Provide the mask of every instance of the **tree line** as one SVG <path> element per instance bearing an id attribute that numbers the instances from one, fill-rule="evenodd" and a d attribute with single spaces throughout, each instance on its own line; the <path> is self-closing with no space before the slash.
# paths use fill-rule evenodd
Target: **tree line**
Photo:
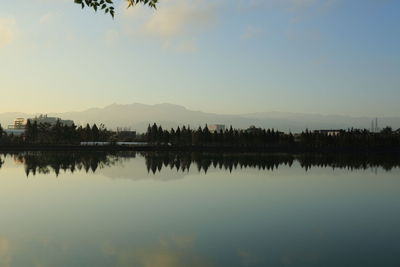
<path id="1" fill-rule="evenodd" d="M 176 129 L 166 130 L 154 123 L 151 127 L 149 124 L 145 137 L 146 141 L 152 144 L 160 145 L 162 144 L 176 146 L 233 146 L 256 147 L 262 147 L 273 144 L 290 144 L 294 143 L 294 137 L 291 133 L 287 134 L 271 129 L 259 129 L 255 128 L 251 130 L 247 130 L 233 129 L 232 126 L 224 131 L 218 131 L 210 132 L 207 125 L 204 127 L 198 127 L 195 131 L 188 126 L 177 127 Z"/>
<path id="2" fill-rule="evenodd" d="M 153 147 L 198 148 L 239 148 L 243 149 L 296 148 L 310 150 L 332 148 L 374 148 L 381 147 L 400 149 L 400 130 L 394 131 L 388 127 L 377 133 L 373 133 L 367 130 L 354 129 L 342 130 L 333 134 L 319 131 L 305 131 L 299 134 L 286 133 L 271 129 L 263 129 L 254 127 L 244 130 L 231 127 L 223 131 L 210 131 L 207 125 L 193 129 L 188 126 L 177 127 L 169 130 L 163 129 L 161 125 L 154 124 L 150 125 L 145 133 L 136 137 L 133 141 L 142 141 Z M 28 120 L 22 135 L 7 134 L 0 125 L 0 145 L 26 144 L 77 145 L 81 142 L 111 142 L 118 141 L 117 133 L 106 129 L 104 125 L 97 126 L 96 124 L 83 126 L 66 125 L 58 121 L 54 125 Z"/>
<path id="3" fill-rule="evenodd" d="M 373 133 L 365 129 L 352 129 L 337 131 L 333 133 L 307 130 L 299 134 L 286 133 L 271 129 L 264 129 L 252 127 L 246 130 L 229 128 L 223 131 L 218 131 L 210 132 L 207 125 L 194 130 L 188 126 L 178 127 L 176 129 L 164 130 L 161 126 L 154 123 L 153 125 L 149 125 L 144 139 L 149 143 L 155 145 L 165 145 L 187 147 L 185 146 L 208 147 L 237 147 L 248 148 L 287 147 L 295 147 L 307 149 L 332 148 L 389 147 L 400 147 L 400 131 L 394 131 L 389 127 L 384 128 L 380 133 Z"/>
<path id="4" fill-rule="evenodd" d="M 389 126 L 379 132 L 375 133 L 370 131 L 366 129 L 354 129 L 342 130 L 338 133 L 334 135 L 330 135 L 325 133 L 305 131 L 306 132 L 301 133 L 299 142 L 303 146 L 312 148 L 316 148 L 335 147 L 339 148 L 343 147 L 360 148 L 386 147 L 399 148 L 400 146 L 400 130 L 394 131 Z"/>
<path id="5" fill-rule="evenodd" d="M 96 124 L 91 125 L 87 124 L 83 127 L 74 125 L 66 125 L 58 121 L 53 125 L 46 123 L 38 123 L 35 121 L 28 120 L 25 126 L 24 133 L 20 135 L 7 134 L 0 124 L 0 144 L 4 145 L 21 144 L 61 144 L 65 145 L 80 144 L 80 142 L 103 141 L 109 141 L 112 135 L 112 132 L 106 129 L 104 125 L 97 126 Z"/>

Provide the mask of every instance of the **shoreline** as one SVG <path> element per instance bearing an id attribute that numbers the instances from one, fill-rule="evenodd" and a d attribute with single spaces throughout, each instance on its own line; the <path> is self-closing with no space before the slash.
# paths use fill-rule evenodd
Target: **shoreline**
<path id="1" fill-rule="evenodd" d="M 385 146 L 369 147 L 314 147 L 290 146 L 279 146 L 257 147 L 216 146 L 176 146 L 148 145 L 144 146 L 126 145 L 4 145 L 0 147 L 0 153 L 9 152 L 117 152 L 121 151 L 144 152 L 186 152 L 237 153 L 288 153 L 292 154 L 301 153 L 337 153 L 352 154 L 356 153 L 367 154 L 396 154 L 400 156 L 400 147 L 389 147 Z"/>

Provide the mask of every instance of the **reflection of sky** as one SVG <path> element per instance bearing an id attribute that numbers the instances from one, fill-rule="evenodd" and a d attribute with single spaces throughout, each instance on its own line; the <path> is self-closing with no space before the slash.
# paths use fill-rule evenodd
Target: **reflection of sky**
<path id="1" fill-rule="evenodd" d="M 158 175 L 148 174 L 143 159 L 137 158 L 124 163 L 125 169 L 104 169 L 94 174 L 90 173 L 62 174 L 57 178 L 52 174 L 26 178 L 22 166 L 17 167 L 8 158 L 0 171 L 0 266 L 180 266 L 320 266 L 397 266 L 400 262 L 396 256 L 400 243 L 400 219 L 397 214 L 400 207 L 399 186 L 399 171 L 374 173 L 370 171 L 348 172 L 344 170 L 316 169 L 306 172 L 295 164 L 293 168 L 283 167 L 274 172 L 242 171 L 230 172 L 214 170 L 205 175 L 196 171 L 176 175 L 185 179 L 173 179 L 173 172 L 164 168 Z M 117 178 L 128 170 L 133 179 L 110 179 L 110 170 L 114 170 Z M 157 175 L 162 176 L 164 171 L 169 178 L 167 183 L 158 181 Z"/>

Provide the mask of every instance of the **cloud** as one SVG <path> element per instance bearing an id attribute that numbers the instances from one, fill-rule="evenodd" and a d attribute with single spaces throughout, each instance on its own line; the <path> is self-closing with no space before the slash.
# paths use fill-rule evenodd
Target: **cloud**
<path id="1" fill-rule="evenodd" d="M 120 37 L 120 33 L 118 31 L 114 30 L 110 30 L 106 32 L 105 37 L 106 44 L 110 46 L 119 41 Z"/>
<path id="2" fill-rule="evenodd" d="M 59 15 L 58 13 L 54 12 L 50 12 L 44 15 L 39 19 L 39 23 L 42 24 L 46 24 L 54 22 L 54 21 Z"/>
<path id="3" fill-rule="evenodd" d="M 293 12 L 317 7 L 318 8 L 324 8 L 329 7 L 335 2 L 339 0 L 241 0 L 238 5 L 242 8 L 283 8 L 289 10 Z"/>
<path id="4" fill-rule="evenodd" d="M 0 18 L 0 48 L 7 46 L 15 40 L 15 28 L 16 22 L 14 18 Z"/>
<path id="5" fill-rule="evenodd" d="M 198 50 L 197 43 L 193 40 L 185 40 L 179 43 L 178 50 L 184 52 L 196 52 Z"/>
<path id="6" fill-rule="evenodd" d="M 256 38 L 262 34 L 262 30 L 254 27 L 252 26 L 248 26 L 245 30 L 241 36 L 241 39 L 247 40 Z"/>
<path id="7" fill-rule="evenodd" d="M 320 1 L 318 0 L 290 0 L 290 4 L 292 8 L 306 8 L 311 6 Z"/>
<path id="8" fill-rule="evenodd" d="M 195 41 L 197 35 L 210 30 L 217 24 L 218 18 L 218 11 L 220 0 L 215 1 L 205 0 L 167 0 L 161 1 L 156 11 L 142 6 L 138 6 L 128 9 L 122 3 L 119 9 L 124 34 L 137 37 L 154 38 L 161 40 L 163 47 L 172 48 L 178 51 L 191 52 L 195 52 L 198 48 Z"/>
<path id="9" fill-rule="evenodd" d="M 216 21 L 216 7 L 205 1 L 173 0 L 163 8 L 161 8 L 156 12 L 154 12 L 149 21 L 144 25 L 144 29 L 147 33 L 163 37 L 173 37 L 178 35 L 187 34 L 190 32 L 208 29 L 215 25 Z"/>
<path id="10" fill-rule="evenodd" d="M 167 49 L 171 49 L 178 52 L 193 53 L 198 51 L 198 47 L 196 41 L 192 40 L 181 40 L 177 41 L 170 40 L 166 41 L 165 41 L 163 45 L 163 48 Z"/>

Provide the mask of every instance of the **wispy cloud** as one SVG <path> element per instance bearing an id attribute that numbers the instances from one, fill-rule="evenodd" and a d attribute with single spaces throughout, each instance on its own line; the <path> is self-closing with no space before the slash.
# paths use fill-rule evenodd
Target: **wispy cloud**
<path id="1" fill-rule="evenodd" d="M 239 5 L 243 8 L 247 7 L 248 8 L 272 8 L 277 7 L 282 8 L 293 11 L 297 11 L 316 7 L 320 8 L 321 7 L 328 7 L 339 0 L 240 0 Z"/>
<path id="2" fill-rule="evenodd" d="M 256 38 L 262 34 L 263 33 L 261 29 L 253 27 L 254 26 L 248 26 L 242 34 L 241 37 L 241 39 L 247 40 Z"/>
<path id="3" fill-rule="evenodd" d="M 311 6 L 321 1 L 319 0 L 290 0 L 289 3 L 290 4 L 292 8 L 306 8 Z"/>
<path id="4" fill-rule="evenodd" d="M 164 43 L 163 48 L 176 51 L 178 52 L 193 53 L 198 51 L 198 46 L 195 40 L 191 39 L 185 40 L 187 39 L 184 40 L 180 40 L 176 41 L 172 40 L 164 41 Z"/>
<path id="5" fill-rule="evenodd" d="M 105 40 L 107 45 L 112 45 L 120 40 L 121 36 L 119 32 L 115 30 L 110 30 L 106 32 L 105 36 Z"/>
<path id="6" fill-rule="evenodd" d="M 55 12 L 50 12 L 46 14 L 44 14 L 44 15 L 40 17 L 39 22 L 41 24 L 46 24 L 54 22 L 55 18 L 56 19 L 60 16 L 59 13 Z"/>
<path id="7" fill-rule="evenodd" d="M 188 29 L 197 31 L 207 29 L 215 25 L 216 19 L 216 7 L 205 1 L 197 1 L 175 0 L 157 12 L 154 12 L 150 19 L 145 25 L 144 30 L 149 33 L 164 37 L 172 37 L 184 34 L 189 34 Z"/>
<path id="8" fill-rule="evenodd" d="M 211 30 L 217 24 L 218 18 L 218 1 L 200 0 L 167 0 L 160 3 L 156 12 L 145 7 L 139 6 L 127 10 L 124 5 L 119 8 L 122 15 L 121 21 L 125 30 L 124 34 L 158 39 L 162 41 L 164 47 L 170 48 L 173 46 L 178 50 L 189 52 L 197 51 L 197 45 L 194 37 L 204 32 Z"/>
<path id="9" fill-rule="evenodd" d="M 16 20 L 12 17 L 10 18 L 0 18 L 0 48 L 4 47 L 8 45 L 14 41 L 16 37 L 15 29 L 16 25 Z"/>

